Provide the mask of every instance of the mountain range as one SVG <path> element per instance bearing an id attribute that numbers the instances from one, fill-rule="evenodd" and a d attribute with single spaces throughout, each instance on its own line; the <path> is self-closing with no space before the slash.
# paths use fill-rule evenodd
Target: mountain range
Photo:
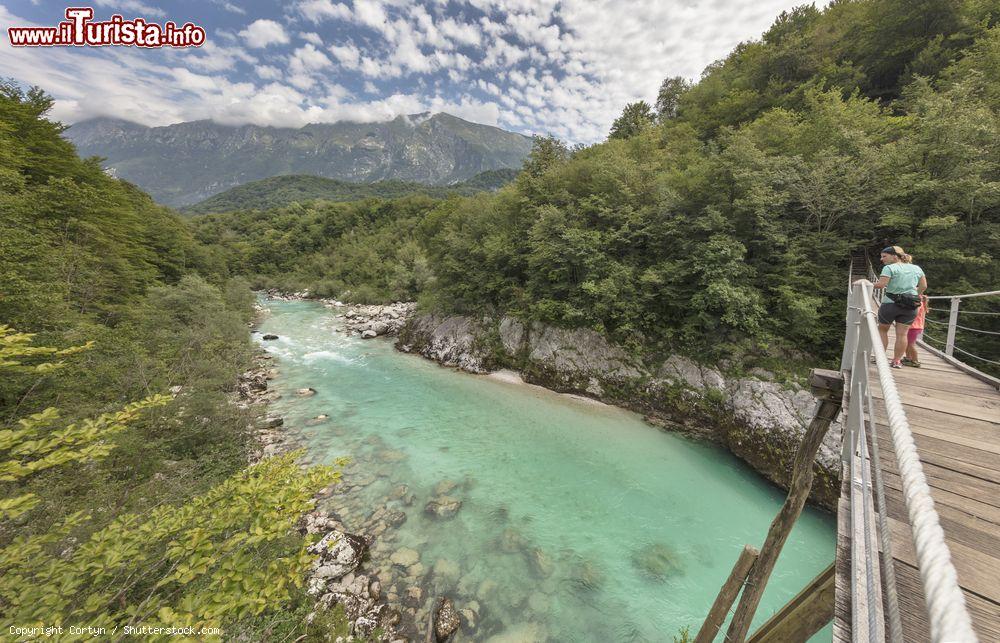
<path id="1" fill-rule="evenodd" d="M 73 124 L 63 135 L 75 144 L 81 156 L 101 156 L 107 172 L 138 185 L 160 203 L 177 207 L 189 205 L 236 186 L 277 175 L 306 174 L 347 181 L 367 183 L 385 180 L 399 180 L 439 186 L 462 182 L 484 171 L 520 167 L 531 148 L 532 138 L 491 126 L 469 122 L 445 113 L 422 113 L 374 123 L 343 122 L 307 125 L 301 128 L 279 128 L 251 125 L 231 126 L 203 120 L 152 128 L 125 120 L 102 117 Z"/>

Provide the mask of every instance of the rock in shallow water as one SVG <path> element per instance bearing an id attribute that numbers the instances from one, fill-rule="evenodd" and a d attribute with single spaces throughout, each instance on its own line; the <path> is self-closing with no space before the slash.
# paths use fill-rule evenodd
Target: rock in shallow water
<path id="1" fill-rule="evenodd" d="M 409 567 L 419 562 L 420 558 L 420 554 L 416 550 L 409 548 L 401 548 L 391 555 L 390 560 L 393 564 L 402 567 Z"/>
<path id="2" fill-rule="evenodd" d="M 438 496 L 427 503 L 424 510 L 425 514 L 437 519 L 445 519 L 452 518 L 462 506 L 462 502 L 455 498 L 448 496 Z"/>
<path id="3" fill-rule="evenodd" d="M 439 643 L 446 641 L 459 627 L 461 623 L 459 616 L 451 600 L 447 598 L 443 598 L 436 612 L 434 628 L 436 638 Z"/>
<path id="4" fill-rule="evenodd" d="M 296 390 L 296 395 L 300 397 L 310 397 L 316 394 L 318 392 L 313 388 L 309 387 L 307 388 L 301 388 Z"/>
<path id="5" fill-rule="evenodd" d="M 334 530 L 328 533 L 319 541 L 309 547 L 309 551 L 320 556 L 314 564 L 314 576 L 321 579 L 330 580 L 336 580 L 352 572 L 358 568 L 367 549 L 367 544 L 364 538 L 360 536 Z"/>
<path id="6" fill-rule="evenodd" d="M 672 548 L 662 543 L 652 543 L 633 553 L 632 558 L 633 565 L 648 578 L 658 582 L 664 582 L 668 577 L 680 572 L 682 567 L 680 558 Z"/>

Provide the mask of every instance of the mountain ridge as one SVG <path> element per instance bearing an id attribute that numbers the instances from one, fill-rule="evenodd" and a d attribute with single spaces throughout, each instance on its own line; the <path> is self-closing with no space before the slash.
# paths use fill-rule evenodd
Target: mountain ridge
<path id="1" fill-rule="evenodd" d="M 456 184 L 485 171 L 520 167 L 532 145 L 529 137 L 443 113 L 402 115 L 388 121 L 365 123 L 348 121 L 309 124 L 297 129 L 254 125 L 223 125 L 210 120 L 189 121 L 163 126 L 151 127 L 123 119 L 100 117 L 73 124 L 62 135 L 75 145 L 82 156 L 101 156 L 108 173 L 135 183 L 161 203 L 177 207 L 189 206 L 235 186 L 279 175 L 306 174 L 351 182 L 370 183 L 382 180 L 400 180 L 432 185 Z"/>

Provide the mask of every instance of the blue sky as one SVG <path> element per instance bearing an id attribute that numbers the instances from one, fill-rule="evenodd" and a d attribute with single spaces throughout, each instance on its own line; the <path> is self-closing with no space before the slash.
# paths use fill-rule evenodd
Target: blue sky
<path id="1" fill-rule="evenodd" d="M 152 125 L 208 118 L 221 123 L 298 127 L 310 122 L 387 120 L 401 114 L 445 111 L 470 120 L 529 134 L 551 134 L 572 143 L 601 141 L 626 102 L 642 99 L 652 102 L 661 79 L 678 74 L 696 80 L 705 66 L 727 54 L 738 42 L 759 37 L 777 14 L 798 4 L 787 0 L 462 0 L 293 0 L 286 2 L 223 0 L 93 0 L 97 20 L 115 13 L 157 21 L 193 22 L 207 29 L 207 44 L 199 49 L 153 50 L 123 47 L 79 48 L 11 48 L 6 37 L 7 26 L 53 26 L 61 20 L 67 4 L 42 0 L 0 1 L 0 75 L 42 87 L 56 98 L 53 116 L 68 123 L 106 114 Z"/>

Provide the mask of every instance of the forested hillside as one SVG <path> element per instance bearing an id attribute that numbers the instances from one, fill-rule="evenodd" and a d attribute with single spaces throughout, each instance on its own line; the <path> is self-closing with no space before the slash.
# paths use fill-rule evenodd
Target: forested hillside
<path id="1" fill-rule="evenodd" d="M 296 589 L 307 561 L 303 539 L 291 535 L 290 526 L 309 507 L 314 491 L 333 479 L 325 468 L 303 476 L 289 457 L 246 470 L 250 414 L 229 402 L 238 374 L 248 366 L 251 350 L 247 327 L 253 297 L 243 280 L 225 278 L 179 217 L 130 185 L 105 176 L 96 162 L 80 160 L 56 123 L 44 119 L 52 101 L 37 89 L 25 93 L 9 83 L 0 85 L 0 620 L 4 627 L 63 624 L 193 626 L 219 627 L 257 641 L 265 632 L 305 631 L 303 593 Z M 259 531 L 251 542 L 244 537 L 255 523 Z"/>
<path id="2" fill-rule="evenodd" d="M 631 347 L 678 349 L 705 358 L 748 354 L 774 358 L 793 354 L 832 357 L 840 353 L 847 258 L 853 249 L 902 244 L 926 270 L 933 294 L 985 290 L 1000 282 L 1000 188 L 1000 31 L 991 2 L 838 2 L 822 11 L 807 6 L 781 16 L 760 41 L 746 43 L 708 69 L 693 88 L 680 78 L 665 79 L 655 108 L 640 102 L 626 107 L 605 143 L 573 151 L 554 139 L 539 139 L 516 182 L 498 193 L 442 202 L 291 208 L 264 215 L 236 214 L 198 222 L 202 241 L 224 241 L 231 270 L 273 276 L 273 283 L 333 295 L 346 288 L 366 301 L 422 294 L 425 304 L 458 312 L 504 311 L 561 325 L 592 327 Z M 346 265 L 374 268 L 355 272 Z"/>
<path id="3" fill-rule="evenodd" d="M 232 188 L 182 210 L 186 214 L 202 214 L 238 210 L 269 209 L 316 200 L 343 202 L 374 198 L 398 198 L 413 194 L 420 194 L 440 198 L 457 195 L 467 196 L 484 191 L 494 191 L 511 182 L 517 174 L 517 170 L 509 169 L 483 171 L 465 181 L 447 186 L 433 186 L 413 182 L 393 180 L 379 181 L 372 183 L 354 183 L 310 175 L 292 175 L 271 177 Z"/>

